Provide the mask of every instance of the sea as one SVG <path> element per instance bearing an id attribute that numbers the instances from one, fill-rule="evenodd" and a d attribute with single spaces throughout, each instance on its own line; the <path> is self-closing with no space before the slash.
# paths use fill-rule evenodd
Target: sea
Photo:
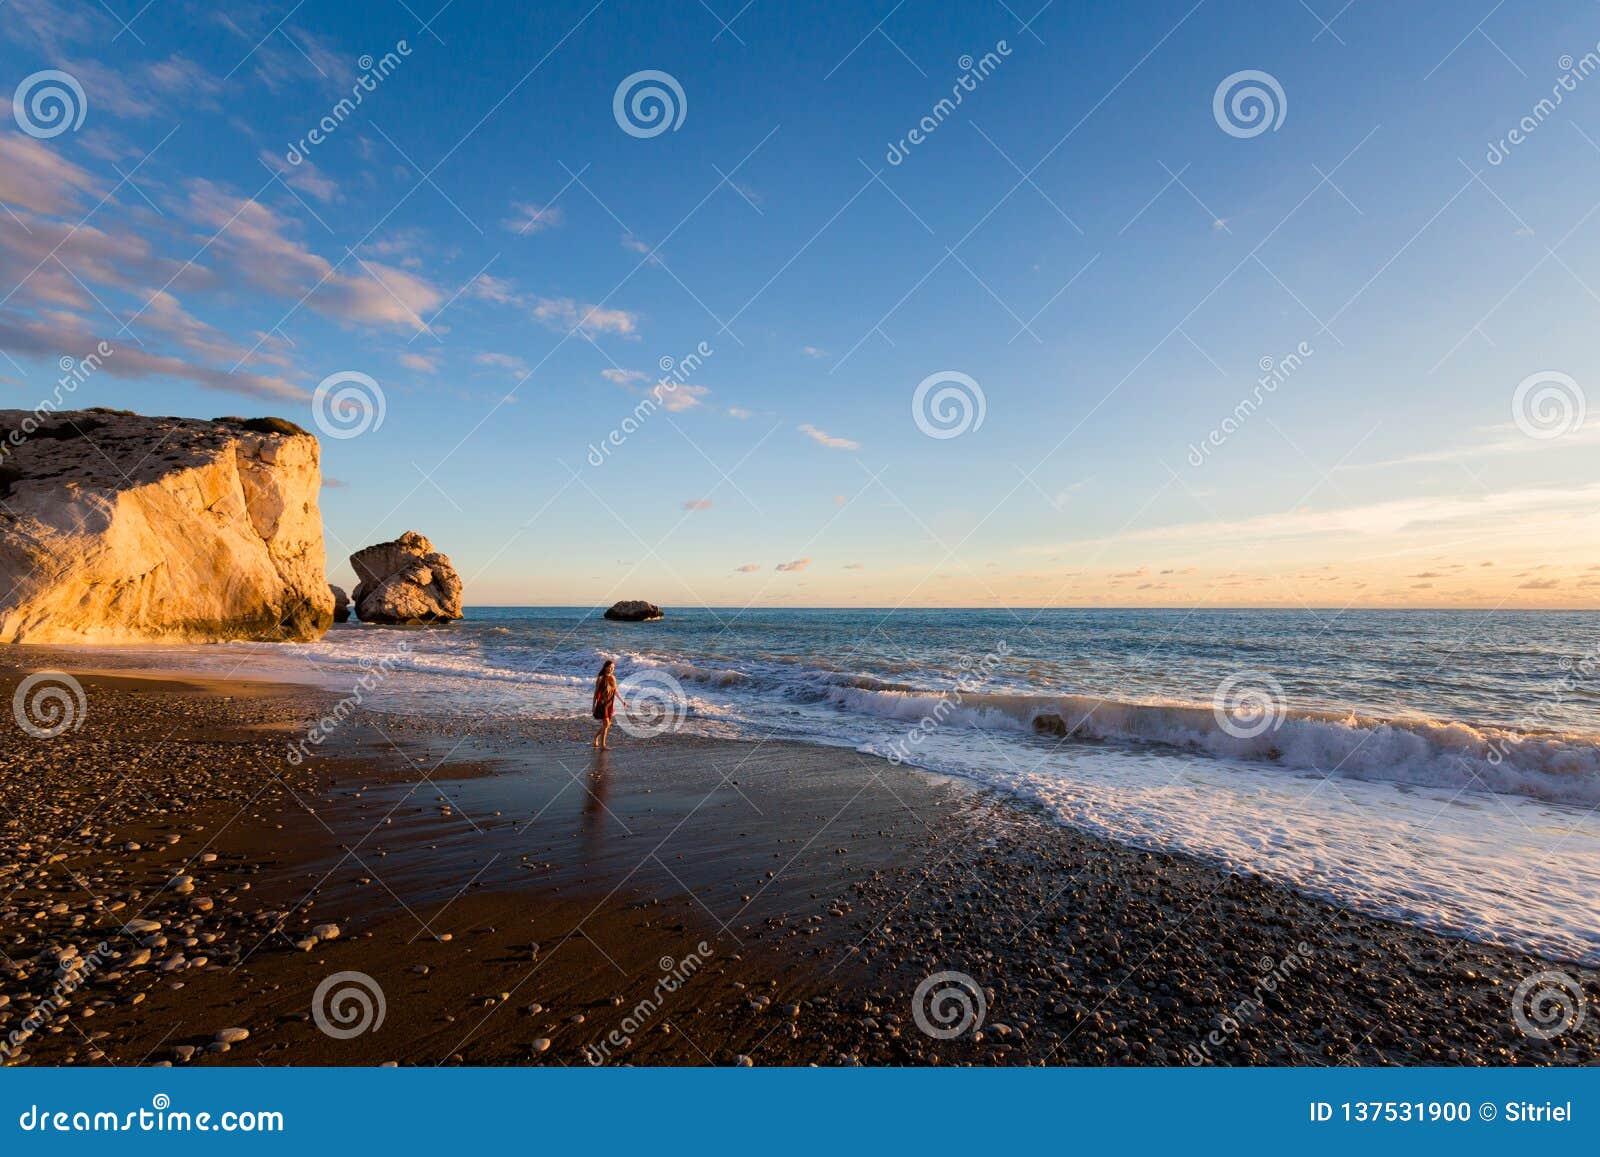
<path id="1" fill-rule="evenodd" d="M 885 763 L 964 778 L 1024 802 L 1062 824 L 1139 847 L 1190 854 L 1226 868 L 1257 873 L 1355 910 L 1568 961 L 1600 963 L 1600 613 L 1478 611 L 829 609 L 672 608 L 656 623 L 610 623 L 594 608 L 479 607 L 458 624 L 426 629 L 340 624 L 317 644 L 152 649 L 152 663 L 304 679 L 380 708 L 473 720 L 588 716 L 592 681 L 603 660 L 615 659 L 624 705 L 616 747 L 665 730 L 753 741 L 782 740 L 848 748 Z"/>

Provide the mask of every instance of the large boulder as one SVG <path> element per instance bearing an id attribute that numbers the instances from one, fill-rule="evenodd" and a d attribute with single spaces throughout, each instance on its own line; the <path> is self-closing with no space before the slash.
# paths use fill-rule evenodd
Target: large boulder
<path id="1" fill-rule="evenodd" d="M 664 616 L 661 608 L 651 603 L 641 600 L 623 600 L 614 604 L 604 612 L 604 618 L 615 621 L 637 622 L 659 620 Z"/>
<path id="2" fill-rule="evenodd" d="M 307 641 L 320 637 L 332 621 L 333 599 L 324 576 L 325 557 L 319 505 L 319 444 L 314 437 L 285 420 L 226 418 L 208 421 L 97 409 L 54 413 L 0 409 L 0 643 L 203 642 L 229 640 Z"/>
<path id="3" fill-rule="evenodd" d="M 330 584 L 329 588 L 334 601 L 333 612 L 333 623 L 344 623 L 348 621 L 351 615 L 349 595 L 342 588 L 336 585 Z"/>
<path id="4" fill-rule="evenodd" d="M 366 623 L 415 624 L 456 620 L 462 618 L 462 582 L 447 556 L 436 551 L 429 540 L 416 532 L 408 531 L 396 540 L 367 547 L 350 556 L 350 562 L 360 580 L 351 598 L 356 617 Z"/>

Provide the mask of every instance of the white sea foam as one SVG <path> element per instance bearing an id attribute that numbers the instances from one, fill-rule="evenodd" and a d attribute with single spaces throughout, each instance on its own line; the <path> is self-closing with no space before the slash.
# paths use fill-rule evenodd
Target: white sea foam
<path id="1" fill-rule="evenodd" d="M 915 654 L 876 659 L 870 671 L 851 669 L 848 654 L 814 647 L 800 661 L 776 648 L 715 649 L 670 643 L 660 635 L 501 630 L 414 632 L 395 666 L 412 677 L 386 679 L 373 707 L 469 715 L 571 716 L 587 712 L 587 688 L 601 660 L 614 658 L 623 678 L 642 669 L 660 668 L 682 683 L 690 732 L 746 738 L 772 737 L 848 747 L 969 779 L 1035 804 L 1061 822 L 1120 841 L 1196 855 L 1231 868 L 1256 872 L 1349 906 L 1488 941 L 1502 942 L 1560 958 L 1600 963 L 1600 935 L 1592 910 L 1600 879 L 1600 749 L 1596 733 L 1521 730 L 1509 716 L 1500 723 L 1436 718 L 1414 710 L 1329 711 L 1291 701 L 1278 725 L 1251 739 L 1223 730 L 1210 704 L 1179 700 L 1042 694 L 999 673 L 981 693 L 950 693 L 957 668 Z M 158 664 L 236 669 L 244 657 L 257 675 L 309 679 L 337 691 L 362 667 L 394 652 L 394 631 L 362 627 L 337 630 L 313 646 L 161 651 Z M 1523 663 L 1551 664 L 1560 652 L 1548 648 Z M 1365 700 L 1372 701 L 1381 679 L 1367 679 Z M 1517 705 L 1529 696 L 1507 691 L 1500 701 Z M 1593 717 L 1593 706 L 1569 711 L 1569 719 Z"/>

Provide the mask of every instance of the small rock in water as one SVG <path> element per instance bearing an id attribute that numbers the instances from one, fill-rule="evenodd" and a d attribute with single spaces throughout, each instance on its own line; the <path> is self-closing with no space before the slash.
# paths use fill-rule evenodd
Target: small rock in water
<path id="1" fill-rule="evenodd" d="M 531 1042 L 530 1047 L 534 1052 L 539 1053 L 543 1052 L 551 1047 L 552 1041 L 548 1038 L 537 1038 Z"/>
<path id="2" fill-rule="evenodd" d="M 230 1027 L 219 1030 L 215 1037 L 216 1041 L 228 1044 L 240 1043 L 249 1037 L 249 1031 L 241 1027 Z"/>

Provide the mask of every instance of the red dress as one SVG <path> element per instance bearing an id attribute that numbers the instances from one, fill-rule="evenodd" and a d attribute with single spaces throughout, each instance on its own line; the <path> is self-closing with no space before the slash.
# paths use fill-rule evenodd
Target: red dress
<path id="1" fill-rule="evenodd" d="M 602 680 L 597 683 L 593 698 L 593 717 L 598 720 L 604 720 L 609 721 L 613 718 L 615 705 L 615 684 L 613 680 Z"/>

